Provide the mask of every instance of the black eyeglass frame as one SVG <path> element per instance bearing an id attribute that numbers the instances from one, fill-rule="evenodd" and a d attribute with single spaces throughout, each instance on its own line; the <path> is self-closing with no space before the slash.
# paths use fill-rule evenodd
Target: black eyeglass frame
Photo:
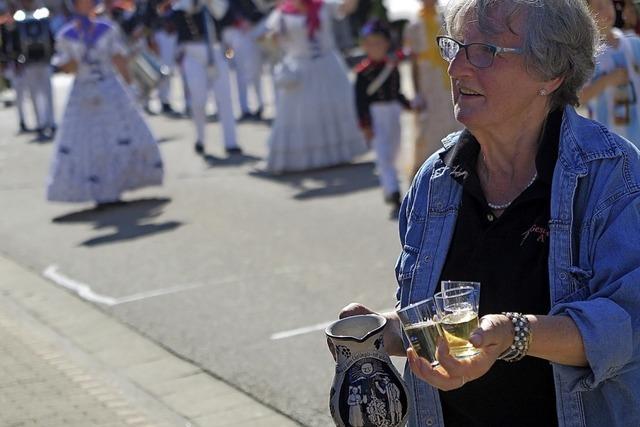
<path id="1" fill-rule="evenodd" d="M 522 54 L 524 53 L 524 49 L 520 48 L 507 48 L 485 43 L 471 43 L 467 44 L 461 43 L 451 37 L 445 36 L 436 36 L 436 42 L 442 58 L 450 64 L 460 51 L 460 49 L 464 49 L 467 60 L 473 65 L 478 68 L 488 68 L 492 66 L 496 55 L 505 53 Z M 472 61 L 469 55 L 468 47 L 474 46 L 475 45 L 479 45 L 488 48 L 492 53 L 492 57 L 490 63 L 485 66 L 479 66 Z M 447 40 L 454 43 L 458 46 L 458 50 L 453 58 L 446 58 L 440 45 L 440 40 Z"/>

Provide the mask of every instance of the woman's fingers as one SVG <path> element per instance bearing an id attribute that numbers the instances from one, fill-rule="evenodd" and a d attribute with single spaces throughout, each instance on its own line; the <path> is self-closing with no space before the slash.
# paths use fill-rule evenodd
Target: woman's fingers
<path id="1" fill-rule="evenodd" d="M 343 308 L 340 312 L 339 317 L 340 319 L 357 315 L 371 314 L 374 313 L 372 310 L 361 304 L 357 303 L 351 303 Z"/>
<path id="2" fill-rule="evenodd" d="M 461 387 L 466 380 L 462 376 L 458 377 L 451 376 L 446 370 L 441 367 L 433 367 L 426 359 L 419 357 L 415 351 L 410 347 L 407 351 L 407 356 L 410 368 L 417 377 L 437 388 L 446 391 L 455 389 Z"/>

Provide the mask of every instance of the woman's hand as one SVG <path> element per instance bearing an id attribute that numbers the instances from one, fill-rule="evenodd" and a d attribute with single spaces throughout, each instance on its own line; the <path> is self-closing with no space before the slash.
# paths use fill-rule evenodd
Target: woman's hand
<path id="1" fill-rule="evenodd" d="M 78 68 L 78 63 L 74 60 L 71 61 L 66 63 L 58 67 L 62 72 L 71 74 L 76 72 Z"/>
<path id="2" fill-rule="evenodd" d="M 351 303 L 343 308 L 338 315 L 340 319 L 358 315 L 373 314 L 378 314 L 386 318 L 387 320 L 384 331 L 384 336 L 385 349 L 389 355 L 404 356 L 405 352 L 403 348 L 402 335 L 400 321 L 395 312 L 382 313 L 378 313 L 359 303 Z M 334 347 L 331 341 L 327 338 L 327 344 L 331 353 L 335 361 L 336 357 Z"/>
<path id="3" fill-rule="evenodd" d="M 409 348 L 407 354 L 410 368 L 417 377 L 439 389 L 447 391 L 462 387 L 465 383 L 479 378 L 488 372 L 497 359 L 513 342 L 514 333 L 511 321 L 505 315 L 488 315 L 481 318 L 480 327 L 473 332 L 469 341 L 480 350 L 479 354 L 465 359 L 458 359 L 449 354 L 449 345 L 443 337 L 439 339 L 436 357 L 440 365 L 433 368 L 430 363 L 424 359 L 419 357 L 413 349 Z"/>

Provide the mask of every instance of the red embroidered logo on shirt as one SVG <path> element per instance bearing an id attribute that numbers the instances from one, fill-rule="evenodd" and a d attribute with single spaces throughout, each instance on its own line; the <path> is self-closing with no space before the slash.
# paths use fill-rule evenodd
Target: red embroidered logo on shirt
<path id="1" fill-rule="evenodd" d="M 550 233 L 549 229 L 545 228 L 545 227 L 534 224 L 529 230 L 522 234 L 523 238 L 522 237 L 521 246 L 522 246 L 528 237 L 532 234 L 536 237 L 536 241 L 540 243 L 545 243 L 547 238 L 549 237 Z"/>

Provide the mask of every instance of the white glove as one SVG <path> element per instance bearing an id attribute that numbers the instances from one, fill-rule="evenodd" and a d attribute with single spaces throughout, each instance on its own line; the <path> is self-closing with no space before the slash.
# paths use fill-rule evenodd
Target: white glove
<path id="1" fill-rule="evenodd" d="M 205 0 L 205 3 L 214 17 L 214 18 L 219 19 L 223 18 L 227 12 L 229 8 L 229 4 L 227 0 Z"/>

